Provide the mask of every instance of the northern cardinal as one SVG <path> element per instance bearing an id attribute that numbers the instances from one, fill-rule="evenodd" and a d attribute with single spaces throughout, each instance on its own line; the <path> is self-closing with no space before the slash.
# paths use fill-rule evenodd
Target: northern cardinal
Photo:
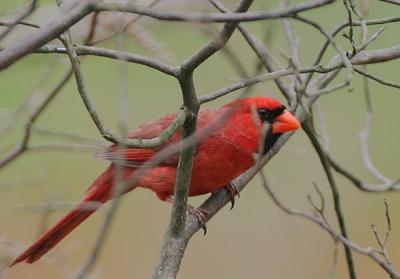
<path id="1" fill-rule="evenodd" d="M 197 133 L 201 134 L 208 125 L 217 122 L 225 112 L 229 113 L 225 120 L 197 143 L 192 173 L 189 196 L 195 196 L 213 192 L 230 184 L 230 181 L 254 165 L 255 161 L 253 154 L 259 150 L 260 132 L 260 123 L 267 122 L 272 124 L 263 144 L 265 153 L 271 148 L 277 139 L 282 133 L 298 129 L 301 123 L 277 100 L 264 97 L 250 97 L 233 101 L 218 109 L 201 109 L 198 114 L 197 127 Z M 92 183 L 82 201 L 56 224 L 48 230 L 31 246 L 12 262 L 11 266 L 23 261 L 33 263 L 47 252 L 94 212 L 97 208 L 82 208 L 88 202 L 97 202 L 101 204 L 112 198 L 116 167 L 114 162 Z M 149 188 L 154 191 L 159 199 L 165 201 L 170 201 L 173 194 L 178 162 L 178 153 L 158 165 L 149 166 L 145 174 L 139 177 L 136 183 L 123 192 L 127 193 L 137 187 Z M 122 170 L 122 179 L 126 179 L 131 175 L 142 165 L 159 152 L 172 144 L 179 142 L 181 135 L 181 131 L 177 131 L 163 146 L 153 149 L 121 148 L 114 144 L 99 156 L 108 159 L 123 158 L 126 163 Z M 127 137 L 146 139 L 157 137 L 175 118 L 177 114 L 169 114 L 157 120 L 143 125 L 129 133 Z"/>

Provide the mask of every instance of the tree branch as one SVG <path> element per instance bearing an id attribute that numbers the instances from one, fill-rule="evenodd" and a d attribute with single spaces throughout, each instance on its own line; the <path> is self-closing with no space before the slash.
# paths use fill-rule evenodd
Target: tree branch
<path id="1" fill-rule="evenodd" d="M 170 224 L 166 233 L 159 261 L 155 268 L 154 274 L 154 278 L 175 278 L 180 266 L 189 238 L 185 238 L 186 213 L 188 196 L 189 192 L 192 168 L 196 147 L 194 143 L 187 147 L 181 147 L 174 191 L 173 205 Z M 215 53 L 224 46 L 231 36 L 238 23 L 226 23 L 223 27 L 218 38 L 211 41 L 199 50 L 187 60 L 183 62 L 180 68 L 179 82 L 181 87 L 184 105 L 187 110 L 185 122 L 183 126 L 182 136 L 182 140 L 188 139 L 195 134 L 197 113 L 200 106 L 199 100 L 196 95 L 193 77 L 193 70 L 197 68 L 203 61 Z M 234 11 L 241 12 L 247 11 L 254 0 L 241 0 Z"/>
<path id="2" fill-rule="evenodd" d="M 73 45 L 77 55 L 80 56 L 89 55 L 103 57 L 135 63 L 147 66 L 169 75 L 176 77 L 178 73 L 177 68 L 167 64 L 159 60 L 144 56 L 116 50 L 97 47 L 89 46 L 77 45 Z M 61 46 L 55 45 L 47 45 L 35 50 L 35 53 L 60 53 L 67 54 L 66 48 Z"/>
<path id="3" fill-rule="evenodd" d="M 97 11 L 116 11 L 132 13 L 143 15 L 157 19 L 170 21 L 209 22 L 241 22 L 273 19 L 292 16 L 298 13 L 313 9 L 333 3 L 336 0 L 312 0 L 314 1 L 305 2 L 284 8 L 279 8 L 267 11 L 247 12 L 236 12 L 227 14 L 211 13 L 200 13 L 190 12 L 192 13 L 182 12 L 168 11 L 135 4 L 127 2 L 112 2 L 112 3 L 97 1 L 93 3 L 93 9 Z"/>
<path id="4" fill-rule="evenodd" d="M 32 126 L 33 124 L 44 110 L 45 110 L 54 98 L 66 84 L 72 76 L 72 68 L 65 73 L 65 74 L 61 81 L 54 87 L 48 95 L 36 109 L 32 112 L 27 121 L 25 125 L 24 134 L 20 142 L 8 153 L 2 158 L 0 160 L 0 168 L 4 167 L 18 157 L 27 150 L 28 144 L 31 136 Z"/>
<path id="5" fill-rule="evenodd" d="M 5 26 L 9 27 L 4 32 L 0 34 L 0 41 L 6 37 L 14 28 L 16 26 L 21 23 L 21 24 L 25 24 L 21 22 L 35 11 L 38 1 L 39 0 L 32 0 L 30 4 L 29 5 L 28 9 L 13 21 Z"/>
<path id="6" fill-rule="evenodd" d="M 320 145 L 318 140 L 313 131 L 313 129 L 308 122 L 303 122 L 303 128 L 307 135 L 311 141 L 319 157 L 330 185 L 334 202 L 334 206 L 340 229 L 341 233 L 344 238 L 348 238 L 348 235 L 345 223 L 344 215 L 343 215 L 340 202 L 340 197 L 339 192 L 330 167 L 329 162 L 326 157 L 325 153 Z M 344 245 L 349 276 L 354 279 L 356 278 L 356 276 L 352 254 L 350 249 L 348 246 Z"/>
<path id="7" fill-rule="evenodd" d="M 94 106 L 87 93 L 87 89 L 82 75 L 79 58 L 72 43 L 67 38 L 62 38 L 62 39 L 71 62 L 74 73 L 78 91 L 92 119 L 100 133 L 105 139 L 114 143 L 124 144 L 126 147 L 147 148 L 154 148 L 163 145 L 182 125 L 185 120 L 185 114 L 181 113 L 178 113 L 175 119 L 158 137 L 150 139 L 128 139 L 115 136 L 105 125 Z"/>
<path id="8" fill-rule="evenodd" d="M 268 48 L 256 37 L 249 32 L 243 25 L 239 23 L 238 28 L 244 38 L 260 60 L 262 64 L 267 70 L 267 71 L 271 73 L 277 71 L 275 64 L 275 60 L 272 55 Z M 273 79 L 277 86 L 280 90 L 287 100 L 291 101 L 293 99 L 293 95 L 282 81 L 278 78 Z M 229 9 L 224 6 L 223 3 L 218 0 L 210 0 L 211 3 L 219 10 L 225 13 L 230 13 Z"/>
<path id="9" fill-rule="evenodd" d="M 317 215 L 316 217 L 310 214 L 303 212 L 299 210 L 290 208 L 285 205 L 279 200 L 266 181 L 264 174 L 260 172 L 262 183 L 267 192 L 274 202 L 281 210 L 290 215 L 295 215 L 310 221 L 316 224 L 321 227 L 324 231 L 328 232 L 333 239 L 339 241 L 346 247 L 360 254 L 367 256 L 375 262 L 393 278 L 400 279 L 400 274 L 392 265 L 387 263 L 386 260 L 382 260 L 375 252 L 375 249 L 368 247 L 364 247 L 356 243 L 345 237 L 341 234 L 335 232 L 329 224 L 326 219 L 321 210 L 317 208 L 313 207 L 312 208 Z"/>

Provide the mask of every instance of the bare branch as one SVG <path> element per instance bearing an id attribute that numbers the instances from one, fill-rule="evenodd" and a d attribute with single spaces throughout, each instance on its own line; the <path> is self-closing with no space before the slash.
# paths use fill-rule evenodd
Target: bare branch
<path id="1" fill-rule="evenodd" d="M 50 41 L 56 38 L 67 29 L 78 21 L 90 12 L 90 0 L 71 0 L 63 4 L 49 20 L 42 25 L 45 26 L 16 42 L 11 46 L 7 47 L 0 51 L 0 70 L 3 70 L 21 58 Z"/>
<path id="2" fill-rule="evenodd" d="M 256 54 L 264 66 L 269 72 L 273 72 L 277 71 L 275 64 L 276 64 L 276 61 L 267 47 L 257 38 L 253 35 L 241 24 L 239 24 L 238 28 L 241 33 L 246 41 Z M 274 79 L 275 82 L 279 89 L 289 102 L 294 99 L 293 92 L 290 91 L 280 79 Z M 211 3 L 218 9 L 223 12 L 227 13 L 231 12 L 218 0 L 210 0 Z"/>
<path id="3" fill-rule="evenodd" d="M 314 92 L 313 99 L 316 97 L 320 97 L 320 96 L 331 93 L 349 86 L 351 84 L 347 81 L 345 81 L 338 84 L 328 87 L 324 85 L 325 88 L 317 90 Z"/>
<path id="4" fill-rule="evenodd" d="M 235 83 L 229 86 L 200 97 L 199 96 L 199 100 L 201 104 L 211 101 L 228 94 L 234 91 L 262 82 L 270 80 L 277 80 L 281 77 L 293 75 L 297 72 L 304 73 L 315 72 L 313 71 L 320 72 L 325 72 L 334 70 L 336 69 L 325 69 L 321 67 L 316 66 L 314 67 L 306 67 L 296 70 L 279 70 L 265 74 L 260 75 L 252 78 Z"/>
<path id="5" fill-rule="evenodd" d="M 321 163 L 323 167 L 329 183 L 332 193 L 334 205 L 335 210 L 341 233 L 344 238 L 348 238 L 348 235 L 345 223 L 345 219 L 341 209 L 340 198 L 339 192 L 330 167 L 329 162 L 326 155 L 317 138 L 314 133 L 313 129 L 308 122 L 303 123 L 303 128 L 313 145 L 320 159 Z M 351 251 L 349 247 L 345 245 L 344 248 L 345 248 L 346 260 L 350 278 L 356 278 L 356 276 L 353 259 Z"/>
<path id="6" fill-rule="evenodd" d="M 0 21 L 0 26 L 9 27 L 0 35 L 0 39 L 18 25 L 34 27 L 29 35 L 0 50 L 0 70 L 3 70 L 29 53 L 60 53 L 68 55 L 72 68 L 57 87 L 53 89 L 43 102 L 30 113 L 21 142 L 0 160 L 0 169 L 28 150 L 97 150 L 105 145 L 64 134 L 45 131 L 45 133 L 72 140 L 77 143 L 57 143 L 31 144 L 30 137 L 34 130 L 33 123 L 70 77 L 74 74 L 78 92 L 92 120 L 103 137 L 123 148 L 157 148 L 167 143 L 171 136 L 181 131 L 182 140 L 157 150 L 157 154 L 140 167 L 131 165 L 117 153 L 111 162 L 117 169 L 110 210 L 108 210 L 92 251 L 76 278 L 84 278 L 93 267 L 101 251 L 119 204 L 119 197 L 149 170 L 172 156 L 179 156 L 173 202 L 170 224 L 166 232 L 160 257 L 154 272 L 154 278 L 176 278 L 188 241 L 202 227 L 197 218 L 187 213 L 187 203 L 196 144 L 227 119 L 228 113 L 196 134 L 197 116 L 200 105 L 240 89 L 247 88 L 239 97 L 246 96 L 253 84 L 272 79 L 289 102 L 290 109 L 303 124 L 304 129 L 312 143 L 323 167 L 332 192 L 334 206 L 340 233 L 333 229 L 324 215 L 325 201 L 321 191 L 315 187 L 321 203 L 315 202 L 308 196 L 312 214 L 289 208 L 280 202 L 267 183 L 264 174 L 260 173 L 263 184 L 276 205 L 288 214 L 297 215 L 317 224 L 332 237 L 335 243 L 343 243 L 350 277 L 356 278 L 351 251 L 365 255 L 381 266 L 393 278 L 400 278 L 387 253 L 386 246 L 392 226 L 388 206 L 385 200 L 387 231 L 384 237 L 380 235 L 375 225 L 371 226 L 380 249 L 360 246 L 348 238 L 338 189 L 331 168 L 345 176 L 360 190 L 373 192 L 390 191 L 400 191 L 400 179 L 394 181 L 382 175 L 373 165 L 368 152 L 368 136 L 371 130 L 372 114 L 368 92 L 367 99 L 369 110 L 362 140 L 363 155 L 368 169 L 381 181 L 379 186 L 365 183 L 334 161 L 328 153 L 327 143 L 322 147 L 315 133 L 311 119 L 314 107 L 318 111 L 317 100 L 323 95 L 348 86 L 352 80 L 353 70 L 366 77 L 387 86 L 400 88 L 399 84 L 389 81 L 370 73 L 365 68 L 359 69 L 352 66 L 384 62 L 400 58 L 400 46 L 396 46 L 369 51 L 367 47 L 383 32 L 383 28 L 368 36 L 368 26 L 400 21 L 400 16 L 367 20 L 367 7 L 359 12 L 353 0 L 343 0 L 347 13 L 348 20 L 334 28 L 332 32 L 328 33 L 320 23 L 301 16 L 302 12 L 329 5 L 335 0 L 313 0 L 289 6 L 288 0 L 282 0 L 279 8 L 270 10 L 248 11 L 253 0 L 240 0 L 233 13 L 218 0 L 208 0 L 222 13 L 185 12 L 151 7 L 160 0 L 153 0 L 149 7 L 130 2 L 117 2 L 98 0 L 69 0 L 59 8 L 50 19 L 39 27 L 20 18 L 16 22 Z M 219 31 L 212 35 L 210 41 L 187 58 L 178 66 L 169 65 L 161 60 L 121 51 L 122 37 L 117 37 L 117 50 L 86 46 L 92 44 L 101 11 L 109 11 L 103 14 L 118 18 L 124 13 L 129 19 L 123 22 L 117 19 L 118 25 L 106 39 L 114 38 L 139 18 L 145 16 L 165 21 L 217 23 L 224 23 Z M 181 89 L 183 106 L 177 112 L 174 122 L 156 138 L 146 139 L 135 139 L 125 138 L 128 112 L 127 74 L 125 61 L 140 64 L 175 78 Z M 118 114 L 119 136 L 113 134 L 106 126 L 91 100 L 85 84 L 80 62 L 85 55 L 104 57 L 119 61 L 120 94 Z M 201 97 L 197 96 L 194 74 L 196 69 L 220 50 L 225 51 L 241 77 L 239 81 Z M 281 19 L 290 53 L 284 57 L 288 60 L 288 68 L 281 67 L 268 47 L 245 27 L 245 22 Z M 298 41 L 291 25 L 292 18 L 311 26 L 326 38 L 312 66 L 303 65 Z M 249 78 L 235 54 L 225 47 L 237 27 L 268 73 Z M 242 190 L 247 184 L 290 138 L 293 133 L 283 133 L 266 157 L 257 156 L 255 165 L 250 169 L 232 181 L 235 189 Z M 216 192 L 202 204 L 201 209 L 207 211 L 206 223 L 232 198 L 224 189 Z M 89 31 L 83 45 L 74 45 L 68 30 L 80 20 L 91 13 Z M 334 37 L 346 27 L 350 27 L 346 37 L 350 42 L 352 51 L 348 53 L 342 51 Z M 337 53 L 326 66 L 319 65 L 330 44 Z M 348 71 L 344 81 L 332 84 L 343 68 Z M 120 169 L 134 167 L 135 171 L 127 178 L 121 176 Z M 321 129 L 325 142 L 329 142 L 322 115 L 320 114 Z M 65 46 L 45 44 L 58 37 Z M 359 40 L 354 37 L 356 26 L 361 26 Z M 333 273 L 336 268 L 337 249 L 335 249 Z M 51 207 L 45 207 L 46 212 L 51 212 Z M 266 131 L 260 127 L 260 136 Z M 36 6 L 36 0 L 32 0 L 31 4 Z M 292 85 L 284 82 L 291 79 Z M 313 73 L 320 73 L 314 78 Z"/>
<path id="7" fill-rule="evenodd" d="M 186 71 L 192 71 L 202 63 L 208 58 L 222 48 L 223 48 L 232 35 L 238 24 L 237 22 L 229 22 L 224 25 L 217 38 L 215 38 L 207 44 L 201 48 L 190 57 L 183 62 L 181 66 L 181 70 Z M 253 1 L 243 1 L 235 11 L 247 11 L 252 2 Z"/>
<path id="8" fill-rule="evenodd" d="M 16 24 L 20 25 L 36 28 L 40 28 L 40 26 L 39 25 L 24 21 L 20 21 Z M 0 20 L 0 26 L 4 26 L 8 27 L 13 26 L 13 22 L 5 21 L 4 20 Z"/>
<path id="9" fill-rule="evenodd" d="M 395 17 L 390 17 L 379 19 L 366 20 L 364 21 L 365 25 L 376 25 L 388 23 L 392 23 L 400 21 L 400 17 L 398 16 L 393 16 Z M 318 65 L 321 61 L 330 43 L 330 39 L 327 39 L 323 45 L 313 65 Z M 329 35 L 333 38 L 342 30 L 349 25 L 349 21 L 343 22 L 345 23 L 340 24 L 336 27 L 334 29 Z M 307 78 L 306 82 L 306 86 L 309 83 L 314 73 L 310 73 Z M 353 26 L 361 26 L 361 22 L 357 21 L 353 21 Z"/>
<path id="10" fill-rule="evenodd" d="M 374 63 L 384 62 L 396 59 L 400 57 L 400 47 L 394 46 L 395 47 L 383 48 L 385 49 L 366 51 L 362 51 L 354 56 L 350 61 L 352 65 L 363 65 L 367 64 Z M 321 95 L 326 93 L 326 90 L 320 90 L 325 87 L 335 78 L 339 71 L 329 71 L 328 73 L 317 78 L 309 85 L 314 90 L 313 95 L 312 102 L 316 100 L 315 98 Z M 330 63 L 329 63 L 328 69 L 343 67 L 340 56 L 335 56 L 337 57 L 332 58 Z M 347 80 L 340 85 L 343 87 L 349 85 Z M 327 91 L 331 92 L 332 90 Z"/>
<path id="11" fill-rule="evenodd" d="M 286 41 L 287 41 L 289 48 L 291 54 L 289 59 L 290 63 L 295 70 L 301 67 L 302 63 L 301 64 L 299 45 L 299 40 L 294 33 L 294 31 L 290 21 L 288 18 L 283 18 L 282 21 L 283 28 L 285 32 Z M 304 77 L 302 74 L 297 77 L 293 77 L 292 88 L 299 94 L 305 93 L 304 92 L 305 87 L 303 83 Z M 289 2 L 288 0 L 282 0 L 281 3 L 282 7 L 288 6 Z"/>
<path id="12" fill-rule="evenodd" d="M 390 184 L 390 179 L 386 178 L 375 166 L 372 161 L 369 154 L 369 146 L 368 141 L 372 128 L 373 114 L 372 107 L 370 99 L 369 85 L 367 81 L 364 84 L 364 89 L 366 98 L 367 108 L 365 123 L 364 129 L 360 132 L 359 136 L 362 156 L 364 164 L 368 171 L 380 181 L 385 184 Z"/>
<path id="13" fill-rule="evenodd" d="M 97 47 L 77 45 L 74 45 L 74 48 L 78 56 L 90 55 L 109 58 L 129 62 L 135 63 L 147 66 L 172 76 L 176 77 L 178 73 L 176 67 L 171 66 L 159 60 L 144 56 L 116 50 Z M 48 45 L 40 48 L 35 51 L 35 53 L 61 53 L 66 54 L 67 52 L 66 48 L 61 46 L 53 45 Z"/>
<path id="14" fill-rule="evenodd" d="M 396 5 L 400 5 L 400 1 L 398 0 L 378 0 L 380 1 Z"/>
<path id="15" fill-rule="evenodd" d="M 350 61 L 355 65 L 371 64 L 378 63 L 386 62 L 392 60 L 394 60 L 400 58 L 400 46 L 393 46 L 393 47 L 377 50 L 363 51 L 359 53 L 354 57 Z"/>
<path id="16" fill-rule="evenodd" d="M 0 160 L 0 169 L 6 165 L 11 162 L 22 154 L 27 148 L 30 139 L 31 133 L 31 129 L 32 125 L 36 120 L 39 116 L 46 108 L 69 80 L 72 75 L 72 70 L 69 70 L 64 76 L 62 80 L 53 88 L 49 94 L 43 101 L 31 114 L 28 120 L 25 125 L 25 128 L 23 137 L 19 144 L 16 145 L 13 150 L 12 150 L 2 158 Z"/>
<path id="17" fill-rule="evenodd" d="M 352 76 L 353 68 L 352 63 L 336 42 L 335 42 L 333 37 L 324 30 L 321 25 L 316 22 L 300 16 L 295 16 L 294 19 L 296 19 L 300 21 L 310 25 L 317 29 L 323 36 L 325 36 L 332 46 L 333 46 L 341 60 L 341 63 L 343 63 L 347 69 L 347 75 L 346 79 L 344 83 L 349 84 L 350 84 L 352 80 Z M 348 0 L 343 0 L 346 1 Z"/>
<path id="18" fill-rule="evenodd" d="M 13 150 L 12 150 L 2 158 L 0 160 L 0 169 L 17 158 L 24 152 L 28 149 L 28 146 L 34 122 L 52 101 L 55 97 L 67 83 L 74 73 L 72 68 L 66 72 L 64 76 L 60 81 L 53 89 L 49 94 L 35 109 L 31 114 L 26 123 L 23 137 L 20 143 L 15 146 Z M 89 37 L 85 38 L 85 44 L 91 40 L 90 32 L 88 36 Z M 35 147 L 30 145 L 29 149 L 34 149 L 39 147 L 37 146 Z M 92 24 L 91 28 L 95 27 Z"/>
<path id="19" fill-rule="evenodd" d="M 55 151 L 74 152 L 72 151 L 80 152 L 85 151 L 90 153 L 104 151 L 104 146 L 100 145 L 90 144 L 84 144 L 62 143 L 45 143 L 43 144 L 30 144 L 27 146 L 25 151 L 44 151 L 48 150 L 51 151 Z"/>
<path id="20" fill-rule="evenodd" d="M 33 13 L 36 8 L 38 1 L 39 0 L 32 0 L 28 7 L 28 9 L 12 22 L 6 25 L 8 28 L 4 32 L 0 34 L 0 41 L 6 37 L 13 29 L 13 28 L 19 24 L 21 24 L 28 25 L 25 23 L 21 23 L 22 21 L 30 15 Z"/>
<path id="21" fill-rule="evenodd" d="M 145 15 L 160 19 L 171 20 L 222 22 L 228 22 L 249 21 L 269 19 L 291 16 L 300 12 L 320 7 L 334 2 L 334 0 L 316 0 L 295 5 L 291 7 L 278 9 L 264 12 L 259 12 L 231 14 L 209 14 L 195 13 L 191 14 L 185 13 L 161 11 L 151 7 L 136 5 L 132 3 L 108 3 L 91 0 L 71 0 L 61 6 L 55 15 L 44 24 L 45 28 L 43 28 L 10 46 L 4 49 L 0 53 L 0 70 L 2 70 L 26 55 L 57 37 L 75 23 L 91 12 L 96 11 L 121 11 Z"/>
<path id="22" fill-rule="evenodd" d="M 128 147 L 151 148 L 157 147 L 162 145 L 181 127 L 185 120 L 185 113 L 177 113 L 176 119 L 172 122 L 168 128 L 164 130 L 162 134 L 158 137 L 151 139 L 128 139 L 116 137 L 105 125 L 102 119 L 101 119 L 87 93 L 87 89 L 83 79 L 83 76 L 81 71 L 79 58 L 76 52 L 74 47 L 70 41 L 62 37 L 64 43 L 73 68 L 78 91 L 91 117 L 102 136 L 107 140 L 115 143 L 119 143 L 124 145 Z"/>
<path id="23" fill-rule="evenodd" d="M 337 163 L 332 157 L 328 155 L 328 158 L 329 162 L 334 169 L 349 180 L 359 189 L 363 191 L 372 192 L 377 192 L 396 191 L 400 191 L 400 178 L 399 178 L 395 180 L 389 182 L 391 183 L 383 184 L 371 184 L 364 182 L 349 171 Z"/>
<path id="24" fill-rule="evenodd" d="M 171 220 L 165 236 L 160 258 L 154 272 L 154 278 L 175 278 L 180 266 L 189 238 L 185 238 L 186 215 L 187 203 L 191 178 L 192 167 L 196 148 L 195 143 L 187 148 L 181 147 L 174 191 L 173 207 L 171 214 Z M 237 26 L 237 23 L 226 23 L 223 27 L 218 38 L 211 41 L 182 63 L 180 71 L 179 81 L 182 93 L 184 105 L 188 110 L 182 133 L 182 139 L 190 138 L 196 132 L 196 122 L 197 114 L 200 104 L 196 95 L 193 77 L 193 70 L 201 64 L 206 59 L 223 47 L 229 39 Z M 248 10 L 253 1 L 251 0 L 240 0 L 237 5 L 236 12 L 244 12 Z"/>
<path id="25" fill-rule="evenodd" d="M 379 246 L 380 250 L 376 251 L 385 257 L 384 258 L 386 262 L 389 266 L 392 266 L 392 263 L 388 254 L 387 248 L 386 245 L 388 239 L 392 228 L 388 204 L 385 198 L 384 200 L 385 210 L 385 214 L 387 225 L 387 230 L 383 239 L 380 236 L 378 232 L 377 227 L 376 225 L 372 223 L 371 226 L 377 242 Z M 393 276 L 390 277 L 393 278 Z"/>
<path id="26" fill-rule="evenodd" d="M 279 200 L 268 184 L 262 171 L 261 170 L 260 175 L 262 183 L 267 192 L 274 202 L 281 210 L 290 215 L 295 215 L 310 221 L 315 224 L 321 227 L 324 231 L 328 232 L 334 241 L 339 241 L 346 247 L 356 252 L 366 256 L 373 260 L 375 262 L 393 278 L 400 278 L 400 274 L 393 266 L 388 264 L 385 260 L 383 260 L 375 253 L 375 249 L 368 247 L 364 247 L 356 243 L 340 234 L 335 232 L 326 220 L 324 216 L 320 214 L 316 216 L 311 215 L 296 209 L 289 208 Z"/>
<path id="27" fill-rule="evenodd" d="M 320 106 L 319 102 L 315 102 L 313 107 L 314 107 L 315 114 L 318 120 L 320 128 L 320 134 L 322 138 L 323 146 L 325 152 L 328 152 L 330 148 L 330 143 L 327 126 L 326 125 L 325 117 Z"/>
<path id="28" fill-rule="evenodd" d="M 103 141 L 96 139 L 84 136 L 73 134 L 68 133 L 63 131 L 53 131 L 41 128 L 35 125 L 32 125 L 32 129 L 36 134 L 49 137 L 58 138 L 65 140 L 66 140 L 79 143 L 88 143 L 100 146 L 100 145 L 104 147 L 104 148 L 108 145 L 105 145 Z"/>
<path id="29" fill-rule="evenodd" d="M 114 31 L 113 33 L 107 36 L 92 42 L 91 45 L 96 45 L 100 43 L 104 42 L 113 38 L 119 34 L 123 32 L 126 32 L 129 27 L 131 26 L 141 18 L 143 17 L 140 15 L 136 15 L 135 17 L 125 24 L 124 24 L 115 30 Z M 161 1 L 159 0 L 154 0 L 147 6 L 152 7 L 159 3 Z M 94 18 L 100 13 L 98 12 L 97 11 L 93 17 Z"/>
<path id="30" fill-rule="evenodd" d="M 379 77 L 375 75 L 360 69 L 356 68 L 354 68 L 354 71 L 375 81 L 384 85 L 400 89 L 400 83 L 398 83 L 386 80 Z"/>
<path id="31" fill-rule="evenodd" d="M 152 8 L 127 2 L 114 2 L 110 3 L 97 1 L 93 3 L 93 9 L 97 11 L 118 11 L 138 14 L 147 16 L 161 20 L 174 21 L 206 22 L 241 22 L 262 20 L 279 18 L 292 16 L 301 12 L 327 5 L 332 3 L 336 0 L 312 0 L 314 1 L 305 2 L 285 8 L 280 8 L 268 11 L 248 12 L 238 12 L 226 14 L 212 13 L 204 14 L 206 13 L 187 13 L 162 10 L 156 8 Z"/>

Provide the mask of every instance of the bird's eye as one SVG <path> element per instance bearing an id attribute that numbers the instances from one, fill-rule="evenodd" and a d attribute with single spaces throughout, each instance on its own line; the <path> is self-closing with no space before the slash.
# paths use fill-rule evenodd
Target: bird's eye
<path id="1" fill-rule="evenodd" d="M 282 105 L 282 106 L 279 107 L 272 110 L 270 109 L 265 108 L 261 108 L 257 110 L 260 120 L 263 122 L 268 121 L 266 122 L 273 123 L 276 119 L 279 115 L 280 115 L 285 111 L 286 107 Z"/>
<path id="2" fill-rule="evenodd" d="M 272 122 L 273 120 L 273 115 L 272 111 L 264 108 L 260 108 L 262 109 L 258 109 L 258 114 L 261 120 L 261 121 L 265 122 L 264 121 Z"/>

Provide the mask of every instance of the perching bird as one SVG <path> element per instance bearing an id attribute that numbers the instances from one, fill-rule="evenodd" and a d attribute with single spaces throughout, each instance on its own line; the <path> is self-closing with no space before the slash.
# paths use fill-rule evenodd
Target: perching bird
<path id="1" fill-rule="evenodd" d="M 200 135 L 210 126 L 220 120 L 220 124 L 209 130 L 197 143 L 189 192 L 189 197 L 213 192 L 221 188 L 229 187 L 231 181 L 256 163 L 253 154 L 258 152 L 260 145 L 260 124 L 266 122 L 271 124 L 271 128 L 267 133 L 262 144 L 264 154 L 270 149 L 282 133 L 298 129 L 301 123 L 277 100 L 264 97 L 250 97 L 233 101 L 218 109 L 201 109 L 198 114 L 196 134 Z M 56 224 L 48 230 L 30 247 L 11 263 L 11 266 L 23 261 L 33 263 L 46 253 L 94 212 L 96 208 L 83 208 L 87 202 L 96 202 L 102 204 L 113 198 L 113 189 L 116 170 L 114 159 L 119 158 L 124 160 L 124 166 L 122 170 L 122 179 L 127 179 L 141 166 L 145 165 L 152 157 L 167 147 L 179 142 L 181 135 L 181 131 L 177 131 L 162 147 L 152 149 L 124 148 L 113 145 L 99 156 L 112 161 L 111 165 L 92 183 L 82 201 Z M 159 200 L 170 201 L 173 194 L 179 156 L 176 154 L 157 165 L 149 165 L 147 171 L 125 190 L 122 194 L 130 191 L 138 187 L 148 188 L 155 192 Z M 155 121 L 147 123 L 129 133 L 127 137 L 146 139 L 157 137 L 175 118 L 177 114 L 173 113 L 165 116 Z"/>

